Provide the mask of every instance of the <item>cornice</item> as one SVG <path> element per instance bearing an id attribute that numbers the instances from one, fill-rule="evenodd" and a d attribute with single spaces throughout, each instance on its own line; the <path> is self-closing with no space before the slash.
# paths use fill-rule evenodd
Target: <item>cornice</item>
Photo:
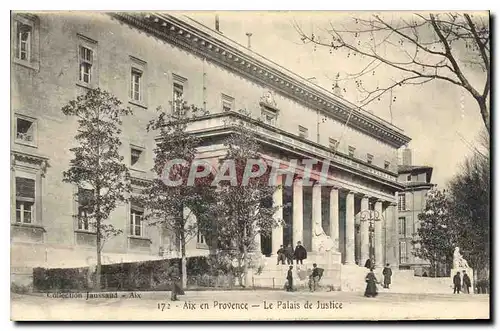
<path id="1" fill-rule="evenodd" d="M 264 134 L 260 131 L 255 132 L 258 139 L 265 143 L 287 151 L 296 155 L 311 157 L 320 161 L 322 160 L 314 153 L 314 149 L 325 151 L 329 151 L 325 147 L 308 140 L 302 139 L 276 127 L 270 126 L 258 120 L 253 119 L 243 114 L 232 111 L 205 115 L 192 120 L 192 122 L 219 118 L 232 117 L 236 118 L 240 120 L 244 120 L 251 124 L 264 127 L 277 133 L 300 141 L 307 146 L 299 150 L 297 147 L 291 146 Z M 338 169 L 379 183 L 388 186 L 393 187 L 400 192 L 405 186 L 396 180 L 396 173 L 371 165 L 370 168 L 394 177 L 395 179 L 391 180 L 363 170 L 355 166 L 343 163 L 336 159 L 327 158 L 331 165 Z M 235 132 L 234 127 L 238 124 L 234 123 L 226 123 L 222 126 L 206 128 L 190 132 L 202 138 L 220 136 L 224 136 Z M 352 158 L 340 152 L 336 152 L 335 154 L 344 158 L 348 158 L 354 162 L 358 162 L 358 160 Z M 158 136 L 154 139 L 158 141 L 162 138 Z"/>
<path id="2" fill-rule="evenodd" d="M 48 162 L 48 158 L 44 156 L 33 154 L 31 154 L 15 150 L 11 150 L 11 169 L 14 169 L 17 165 L 24 164 L 28 164 L 31 166 L 40 170 L 43 177 L 45 175 L 46 171 L 49 166 Z"/>
<path id="3" fill-rule="evenodd" d="M 113 17 L 150 33 L 159 38 L 189 51 L 261 84 L 271 87 L 283 95 L 304 105 L 320 111 L 342 122 L 347 122 L 350 127 L 357 129 L 390 145 L 398 148 L 412 140 L 396 127 L 344 100 L 308 82 L 300 81 L 305 79 L 298 77 L 294 77 L 284 69 L 267 60 L 269 64 L 244 51 L 221 40 L 220 36 L 212 35 L 172 15 L 151 13 L 129 13 L 121 12 L 108 14 Z"/>

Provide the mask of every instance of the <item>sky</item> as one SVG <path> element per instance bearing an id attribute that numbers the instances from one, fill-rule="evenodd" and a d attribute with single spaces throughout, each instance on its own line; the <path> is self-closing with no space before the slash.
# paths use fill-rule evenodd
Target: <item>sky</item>
<path id="1" fill-rule="evenodd" d="M 412 150 L 412 163 L 416 165 L 426 165 L 434 167 L 432 182 L 443 188 L 458 170 L 466 156 L 472 153 L 469 144 L 477 144 L 479 133 L 484 127 L 477 104 L 467 91 L 446 82 L 434 81 L 421 86 L 404 86 L 393 91 L 393 97 L 397 99 L 391 103 L 390 96 L 382 97 L 380 102 L 371 103 L 364 108 L 401 128 L 412 140 L 409 145 Z M 324 29 L 332 25 L 345 24 L 350 18 L 350 14 L 337 12 L 218 12 L 221 32 L 227 37 L 243 45 L 247 45 L 247 32 L 252 33 L 251 42 L 252 50 L 306 78 L 315 77 L 314 82 L 330 91 L 338 73 L 340 77 L 339 86 L 344 90 L 344 98 L 358 105 L 362 95 L 357 91 L 354 81 L 342 80 L 346 74 L 358 72 L 367 64 L 358 58 L 343 51 L 337 51 L 330 53 L 328 49 L 303 44 L 294 25 L 295 23 L 308 33 L 312 31 L 319 35 L 325 35 Z M 375 74 L 365 79 L 365 84 L 385 85 L 398 74 L 387 70 L 376 70 Z M 190 12 L 184 14 L 213 29 L 215 21 L 215 12 Z M 470 80 L 474 83 L 481 83 L 482 73 L 469 72 Z M 394 49 L 385 50 L 397 58 L 402 52 Z M 399 14 L 392 14 L 391 19 L 399 18 Z"/>

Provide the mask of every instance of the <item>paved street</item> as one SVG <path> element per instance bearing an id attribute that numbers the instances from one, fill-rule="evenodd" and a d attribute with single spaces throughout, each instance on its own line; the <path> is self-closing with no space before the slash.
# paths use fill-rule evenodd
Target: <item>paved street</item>
<path id="1" fill-rule="evenodd" d="M 201 291 L 199 292 L 188 292 L 177 302 L 171 302 L 169 298 L 170 292 L 118 292 L 119 298 L 96 298 L 86 299 L 87 294 L 82 292 L 82 298 L 51 298 L 46 295 L 24 295 L 12 294 L 11 317 L 15 320 L 68 320 L 72 319 L 85 320 L 230 320 L 325 319 L 335 320 L 358 319 L 383 320 L 392 319 L 444 319 L 467 318 L 489 318 L 489 295 L 457 295 L 381 293 L 377 298 L 364 298 L 361 293 L 339 292 L 320 292 L 316 293 L 302 292 L 289 293 L 274 291 Z"/>

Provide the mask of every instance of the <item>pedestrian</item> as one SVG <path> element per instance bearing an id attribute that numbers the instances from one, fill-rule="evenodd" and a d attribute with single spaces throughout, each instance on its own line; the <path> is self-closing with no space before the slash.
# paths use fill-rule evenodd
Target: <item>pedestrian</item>
<path id="1" fill-rule="evenodd" d="M 382 273 L 384 277 L 384 283 L 383 287 L 389 289 L 391 282 L 392 271 L 390 267 L 390 264 L 386 264 L 386 265 L 384 268 Z"/>
<path id="2" fill-rule="evenodd" d="M 293 266 L 289 266 L 289 269 L 287 273 L 287 284 L 286 291 L 292 292 L 293 290 Z"/>
<path id="3" fill-rule="evenodd" d="M 463 284 L 463 292 L 468 294 L 470 293 L 469 289 L 471 286 L 471 281 L 465 270 L 463 272 L 463 278 L 462 276 Z"/>
<path id="4" fill-rule="evenodd" d="M 453 277 L 454 289 L 454 294 L 458 294 L 460 293 L 461 281 L 460 272 L 456 272 L 458 273 Z"/>
<path id="5" fill-rule="evenodd" d="M 368 269 L 372 269 L 372 264 L 371 259 L 367 259 L 365 263 L 364 267 Z"/>
<path id="6" fill-rule="evenodd" d="M 311 291 L 314 292 L 317 290 L 319 284 L 320 276 L 320 268 L 318 268 L 316 263 L 314 263 L 313 266 L 311 277 L 312 282 L 311 286 L 312 285 Z"/>
<path id="7" fill-rule="evenodd" d="M 301 241 L 298 241 L 294 252 L 294 256 L 297 264 L 298 265 L 300 260 L 300 264 L 303 264 L 303 260 L 306 259 L 307 259 L 307 252 L 303 245 L 302 247 Z"/>
<path id="8" fill-rule="evenodd" d="M 372 268 L 366 276 L 365 279 L 366 283 L 367 283 L 364 295 L 366 297 L 375 297 L 378 295 L 377 290 L 376 283 L 377 285 L 377 280 L 374 273 Z"/>
<path id="9" fill-rule="evenodd" d="M 286 264 L 285 263 L 285 251 L 282 244 L 280 247 L 277 252 L 277 265 L 279 265 L 281 261 L 281 264 Z"/>
<path id="10" fill-rule="evenodd" d="M 288 244 L 286 248 L 285 249 L 285 254 L 288 266 L 289 265 L 293 265 L 294 252 L 293 248 L 291 244 Z"/>
<path id="11" fill-rule="evenodd" d="M 179 270 L 179 269 L 176 264 L 173 264 L 169 269 L 169 274 L 171 282 L 172 289 L 171 290 L 171 301 L 178 301 L 177 295 L 179 295 L 183 294 L 181 280 L 181 276 Z"/>

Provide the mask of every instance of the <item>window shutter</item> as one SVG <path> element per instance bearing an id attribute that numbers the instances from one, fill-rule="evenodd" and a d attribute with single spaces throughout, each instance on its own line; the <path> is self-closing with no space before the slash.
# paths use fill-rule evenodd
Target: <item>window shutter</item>
<path id="1" fill-rule="evenodd" d="M 16 197 L 20 197 L 34 199 L 35 197 L 35 180 L 21 177 L 16 177 Z"/>
<path id="2" fill-rule="evenodd" d="M 78 202 L 80 206 L 88 206 L 90 203 L 93 197 L 93 190 L 85 189 L 79 189 L 78 196 Z"/>

